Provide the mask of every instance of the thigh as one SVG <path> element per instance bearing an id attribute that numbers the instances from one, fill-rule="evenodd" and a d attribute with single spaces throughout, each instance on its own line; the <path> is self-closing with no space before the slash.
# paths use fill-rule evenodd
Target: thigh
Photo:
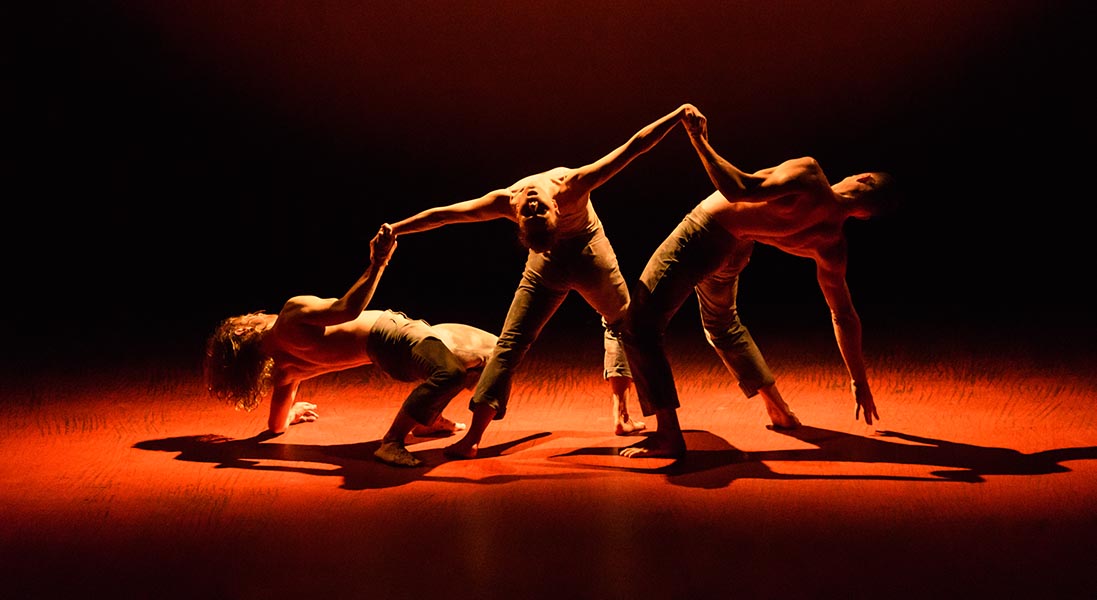
<path id="1" fill-rule="evenodd" d="M 439 338 L 432 336 L 425 336 L 412 346 L 409 356 L 409 361 L 413 364 L 417 378 L 424 380 L 429 378 L 435 373 L 440 371 L 451 372 L 456 372 L 463 369 L 463 365 L 457 357 Z"/>
<path id="2" fill-rule="evenodd" d="M 734 239 L 725 231 L 711 229 L 719 225 L 711 224 L 707 227 L 691 217 L 686 217 L 660 245 L 649 259 L 632 294 L 632 311 L 636 319 L 653 319 L 664 327 L 702 280 L 720 268 L 726 257 L 725 252 L 728 241 Z"/>
<path id="3" fill-rule="evenodd" d="M 630 296 L 627 283 L 620 269 L 616 254 L 610 242 L 603 232 L 599 231 L 583 248 L 572 270 L 572 287 L 609 323 L 616 323 L 622 319 L 630 301 Z"/>
<path id="4" fill-rule="evenodd" d="M 737 319 L 737 292 L 739 275 L 749 261 L 753 243 L 737 241 L 726 250 L 725 255 L 717 268 L 698 281 L 695 287 L 703 326 L 707 329 L 724 329 Z"/>
<path id="5" fill-rule="evenodd" d="M 560 289 L 547 285 L 543 276 L 546 271 L 543 267 L 546 261 L 535 257 L 532 253 L 511 303 L 497 345 L 508 346 L 517 344 L 521 346 L 531 344 L 539 335 L 544 326 L 560 306 L 567 294 L 567 289 Z M 532 263 L 542 268 L 530 268 Z"/>

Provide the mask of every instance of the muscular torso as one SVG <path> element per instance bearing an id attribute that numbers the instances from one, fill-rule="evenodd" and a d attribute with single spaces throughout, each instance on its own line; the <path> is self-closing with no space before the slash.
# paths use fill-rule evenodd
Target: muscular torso
<path id="1" fill-rule="evenodd" d="M 767 244 L 794 255 L 813 258 L 844 243 L 843 224 L 848 216 L 824 178 L 817 172 L 813 160 L 809 165 L 802 158 L 753 174 L 754 184 L 742 192 L 739 201 L 729 202 L 719 190 L 702 201 L 701 208 L 737 238 Z"/>
<path id="2" fill-rule="evenodd" d="M 567 167 L 558 167 L 547 171 L 526 177 L 516 182 L 508 188 L 512 195 L 512 211 L 516 212 L 521 201 L 517 192 L 530 187 L 536 187 L 543 196 L 553 198 L 556 202 L 559 210 L 558 223 L 558 235 L 563 238 L 592 231 L 598 226 L 598 217 L 590 201 L 589 191 L 577 191 L 568 185 L 571 176 L 575 170 Z"/>
<path id="3" fill-rule="evenodd" d="M 365 310 L 354 320 L 334 325 L 322 326 L 303 323 L 293 317 L 292 310 L 279 317 L 264 340 L 264 348 L 275 360 L 273 377 L 276 384 L 298 382 L 326 373 L 372 364 L 373 360 L 367 350 L 369 338 L 377 320 L 385 311 Z M 483 367 L 494 348 L 497 339 L 494 335 L 469 325 L 450 323 L 431 325 L 432 333 L 450 349 L 467 368 Z"/>
<path id="4" fill-rule="evenodd" d="M 281 315 L 264 341 L 265 350 L 275 359 L 275 383 L 295 380 L 299 381 L 327 373 L 370 364 L 372 360 L 367 351 L 367 341 L 373 326 L 382 311 L 368 310 L 363 312 L 354 320 L 327 327 L 301 323 Z"/>

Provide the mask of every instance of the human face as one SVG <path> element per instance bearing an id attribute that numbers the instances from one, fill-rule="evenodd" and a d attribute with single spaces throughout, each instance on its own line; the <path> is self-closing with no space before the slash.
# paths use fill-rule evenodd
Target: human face
<path id="1" fill-rule="evenodd" d="M 233 320 L 234 331 L 234 335 L 241 336 L 253 332 L 261 332 L 270 327 L 273 323 L 276 316 L 263 313 L 250 313 L 250 314 L 239 316 Z"/>
<path id="2" fill-rule="evenodd" d="M 558 213 L 558 206 L 554 199 L 542 189 L 535 186 L 528 186 L 515 193 L 514 198 L 516 204 L 517 220 L 522 240 L 527 247 L 536 252 L 542 252 L 548 250 L 555 242 Z"/>
<path id="3" fill-rule="evenodd" d="M 513 195 L 519 222 L 532 218 L 538 218 L 553 221 L 558 210 L 558 206 L 554 198 L 543 189 L 535 185 L 531 185 L 519 190 Z"/>
<path id="4" fill-rule="evenodd" d="M 835 192 L 844 195 L 857 195 L 866 193 L 875 190 L 880 180 L 879 176 L 874 173 L 860 173 L 862 174 L 852 175 L 845 178 L 836 184 L 833 188 Z"/>

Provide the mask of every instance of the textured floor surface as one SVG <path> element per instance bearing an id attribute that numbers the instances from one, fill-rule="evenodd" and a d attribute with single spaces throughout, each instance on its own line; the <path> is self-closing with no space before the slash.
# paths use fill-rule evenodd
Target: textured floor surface
<path id="1" fill-rule="evenodd" d="M 263 429 L 266 407 L 247 415 L 209 401 L 193 364 L 151 359 L 28 371 L 6 391 L 4 432 L 0 438 L 0 571 L 8 598 L 97 597 L 324 598 L 716 598 L 995 597 L 1092 598 L 1097 585 L 1097 375 L 1092 344 L 1036 349 L 982 333 L 957 331 L 944 343 L 909 332 L 865 336 L 881 419 L 873 428 L 853 419 L 853 405 L 832 338 L 788 335 L 761 343 L 803 428 L 785 433 L 770 430 L 761 401 L 744 399 L 697 333 L 671 341 L 690 453 L 682 461 L 623 459 L 616 450 L 637 440 L 612 436 L 608 393 L 598 375 L 599 340 L 547 336 L 530 356 L 505 420 L 491 424 L 479 460 L 447 462 L 440 451 L 451 439 L 416 439 L 410 448 L 428 462 L 422 469 L 397 469 L 378 464 L 371 455 L 408 387 L 367 368 L 327 376 L 305 384 L 303 398 L 319 404 L 320 420 L 261 443 L 250 439 Z M 466 392 L 446 412 L 467 421 Z"/>

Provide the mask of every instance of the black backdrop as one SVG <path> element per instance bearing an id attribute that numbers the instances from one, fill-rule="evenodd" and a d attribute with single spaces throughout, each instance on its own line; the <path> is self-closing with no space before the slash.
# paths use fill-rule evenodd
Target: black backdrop
<path id="1" fill-rule="evenodd" d="M 369 240 L 380 224 L 432 206 L 478 196 L 536 170 L 592 161 L 682 102 L 692 102 L 708 115 L 714 146 L 741 168 L 755 170 L 801 154 L 816 156 L 833 181 L 856 171 L 887 169 L 898 175 L 910 198 L 902 214 L 884 222 L 851 223 L 851 289 L 868 327 L 983 319 L 1008 325 L 1078 318 L 1091 325 L 1094 113 L 1086 85 L 1093 72 L 1092 20 L 1087 2 L 937 2 L 840 3 L 743 1 L 478 3 L 118 2 L 40 3 L 33 18 L 12 22 L 22 35 L 8 104 L 14 158 L 8 159 L 4 328 L 17 354 L 47 356 L 62 348 L 175 348 L 191 354 L 219 317 L 255 309 L 274 311 L 293 294 L 339 295 L 367 263 Z M 433 321 L 459 320 L 498 330 L 524 258 L 509 222 L 458 225 L 402 238 L 374 303 Z M 712 189 L 683 132 L 677 130 L 595 194 L 595 203 L 630 280 L 679 218 Z M 760 247 L 741 283 L 744 318 L 760 323 L 829 327 L 810 264 Z M 572 297 L 555 322 L 558 328 L 598 323 L 590 308 Z"/>

